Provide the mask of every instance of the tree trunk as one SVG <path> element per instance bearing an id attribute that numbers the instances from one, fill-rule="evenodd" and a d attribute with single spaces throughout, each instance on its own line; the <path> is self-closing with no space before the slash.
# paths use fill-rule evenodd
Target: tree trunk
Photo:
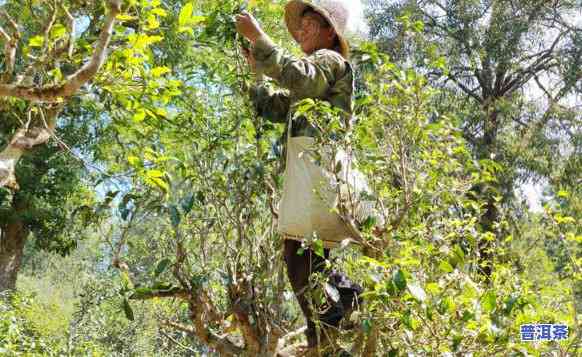
<path id="1" fill-rule="evenodd" d="M 0 253 L 0 293 L 6 292 L 15 289 L 17 276 L 21 265 L 24 245 L 29 234 L 29 230 L 19 216 L 20 210 L 16 209 L 16 214 L 7 222 L 3 222 L 1 226 Z"/>
<path id="2" fill-rule="evenodd" d="M 501 181 L 484 183 L 480 190 L 481 198 L 485 203 L 485 212 L 481 216 L 479 222 L 482 233 L 491 232 L 495 238 L 494 240 L 482 239 L 478 242 L 479 262 L 478 260 L 480 274 L 481 273 L 486 281 L 490 281 L 492 272 L 495 244 L 498 238 L 496 232 L 495 225 L 499 220 L 499 212 L 495 198 L 501 192 Z M 498 113 L 495 98 L 486 98 L 483 110 L 485 114 L 484 130 L 484 134 L 479 159 L 496 160 L 497 152 Z"/>
<path id="3" fill-rule="evenodd" d="M 478 244 L 479 258 L 479 270 L 485 279 L 485 281 L 490 281 L 493 265 L 495 243 L 498 239 L 494 226 L 499 220 L 499 214 L 493 194 L 490 192 L 485 192 L 486 202 L 485 213 L 481 216 L 479 224 L 480 224 L 482 232 L 489 232 L 493 234 L 495 238 L 494 240 L 481 239 Z"/>

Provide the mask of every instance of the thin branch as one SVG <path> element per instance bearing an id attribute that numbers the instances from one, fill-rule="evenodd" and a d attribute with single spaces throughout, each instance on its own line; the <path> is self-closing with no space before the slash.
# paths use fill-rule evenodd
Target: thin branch
<path id="1" fill-rule="evenodd" d="M 72 58 L 74 50 L 74 36 L 76 29 L 75 24 L 75 20 L 74 18 L 68 10 L 63 3 L 60 3 L 61 8 L 67 18 L 67 23 L 69 27 L 68 49 L 68 58 Z"/>
<path id="2" fill-rule="evenodd" d="M 475 93 L 475 89 L 472 90 L 465 86 L 461 81 L 456 78 L 452 76 L 448 76 L 448 79 L 452 80 L 460 89 L 468 95 L 475 99 L 480 105 L 483 101 L 483 99 Z"/>
<path id="3" fill-rule="evenodd" d="M 556 63 L 550 63 L 554 60 L 553 56 L 552 58 L 547 58 L 536 66 L 534 67 L 529 67 L 518 74 L 516 74 L 516 77 L 503 88 L 501 89 L 500 94 L 502 95 L 506 95 L 521 87 L 527 83 L 531 78 L 540 73 L 548 70 L 557 65 Z"/>
<path id="4" fill-rule="evenodd" d="M 156 298 L 176 298 L 187 299 L 191 297 L 191 293 L 183 289 L 173 288 L 174 289 L 162 290 L 154 290 L 146 292 L 136 292 L 130 296 L 130 300 L 148 300 Z"/>
<path id="5" fill-rule="evenodd" d="M 6 11 L 2 10 L 1 12 L 0 10 L 0 15 L 6 19 L 11 27 L 14 33 L 19 33 L 18 25 Z"/>
<path id="6" fill-rule="evenodd" d="M 175 322 L 168 320 L 166 320 L 161 322 L 162 325 L 165 326 L 173 328 L 186 333 L 190 335 L 195 335 L 195 332 L 194 327 Z"/>
<path id="7" fill-rule="evenodd" d="M 179 347 L 187 351 L 192 353 L 197 354 L 198 351 L 195 350 L 189 347 L 184 345 L 178 341 L 169 334 L 162 330 L 160 332 L 173 343 Z"/>
<path id="8" fill-rule="evenodd" d="M 5 69 L 0 79 L 1 83 L 6 83 L 11 82 L 14 71 L 16 58 L 16 54 L 18 41 L 21 37 L 18 27 L 14 21 L 5 11 L 1 11 L 0 14 L 7 20 L 11 27 L 13 32 L 11 37 L 5 29 L 0 26 L 0 35 L 5 41 L 4 47 L 5 63 Z"/>
<path id="9" fill-rule="evenodd" d="M 109 7 L 109 11 L 100 35 L 96 48 L 90 61 L 75 73 L 68 77 L 66 82 L 62 85 L 37 88 L 35 87 L 26 87 L 10 84 L 0 84 L 0 97 L 15 97 L 27 100 L 41 102 L 55 102 L 62 98 L 69 97 L 75 95 L 82 86 L 94 77 L 103 64 L 106 58 L 106 51 L 111 39 L 116 18 L 121 11 L 121 0 L 110 0 Z"/>
<path id="10" fill-rule="evenodd" d="M 5 68 L 0 80 L 3 83 L 7 83 L 11 81 L 14 72 L 16 55 L 17 45 L 19 34 L 15 34 L 11 37 L 1 26 L 0 28 L 0 36 L 5 40 L 4 46 Z"/>
<path id="11" fill-rule="evenodd" d="M 545 93 L 548 98 L 552 101 L 553 99 L 552 95 L 549 92 L 542 83 L 541 83 L 539 78 L 537 74 L 534 74 L 534 78 L 536 83 L 541 90 Z"/>
<path id="12" fill-rule="evenodd" d="M 561 32 L 555 39 L 549 48 L 533 56 L 539 55 L 539 57 L 531 64 L 526 68 L 517 70 L 515 73 L 510 75 L 513 79 L 506 84 L 501 90 L 502 95 L 510 92 L 528 82 L 532 77 L 537 75 L 540 72 L 549 69 L 547 66 L 554 58 L 554 50 L 559 43 L 562 37 L 566 35 L 569 31 L 568 29 L 567 31 Z"/>
<path id="13" fill-rule="evenodd" d="M 57 15 L 57 10 L 56 6 L 53 6 L 53 10 L 51 16 L 46 25 L 43 32 L 43 43 L 42 54 L 49 56 L 48 55 L 49 44 L 50 38 L 50 32 L 52 29 L 56 21 Z"/>

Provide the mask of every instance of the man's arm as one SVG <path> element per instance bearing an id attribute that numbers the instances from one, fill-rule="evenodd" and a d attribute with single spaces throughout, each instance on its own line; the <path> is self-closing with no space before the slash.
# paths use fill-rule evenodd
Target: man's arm
<path id="1" fill-rule="evenodd" d="M 295 99 L 312 98 L 319 98 L 325 96 L 331 86 L 346 73 L 346 61 L 337 53 L 331 50 L 320 50 L 309 56 L 301 59 L 287 53 L 282 49 L 274 45 L 267 35 L 263 34 L 256 39 L 252 51 L 253 57 L 255 58 L 257 71 L 275 80 L 280 86 L 289 90 Z"/>
<path id="2" fill-rule="evenodd" d="M 254 104 L 257 113 L 264 118 L 272 122 L 279 123 L 285 123 L 290 104 L 290 100 L 289 96 L 286 92 L 279 90 L 274 90 L 270 85 L 263 83 L 251 87 L 249 91 L 251 100 Z"/>

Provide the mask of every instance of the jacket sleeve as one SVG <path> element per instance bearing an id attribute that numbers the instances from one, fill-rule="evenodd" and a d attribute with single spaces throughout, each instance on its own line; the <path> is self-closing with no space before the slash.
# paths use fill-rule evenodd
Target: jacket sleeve
<path id="1" fill-rule="evenodd" d="M 250 88 L 250 98 L 253 103 L 258 114 L 269 121 L 279 123 L 285 123 L 290 105 L 290 99 L 288 93 L 285 91 L 279 90 L 275 90 L 268 84 L 263 82 Z"/>
<path id="2" fill-rule="evenodd" d="M 305 58 L 300 59 L 287 53 L 275 45 L 267 36 L 263 35 L 257 39 L 252 51 L 256 61 L 257 71 L 275 80 L 280 86 L 289 90 L 292 97 L 298 100 L 306 98 L 323 98 L 333 84 L 346 73 L 346 61 L 342 56 L 332 50 L 322 49 Z"/>

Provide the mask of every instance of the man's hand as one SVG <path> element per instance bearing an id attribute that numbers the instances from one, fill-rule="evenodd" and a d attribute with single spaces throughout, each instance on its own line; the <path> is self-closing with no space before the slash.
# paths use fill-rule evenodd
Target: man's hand
<path id="1" fill-rule="evenodd" d="M 236 28 L 238 33 L 246 38 L 253 44 L 254 44 L 258 37 L 260 37 L 263 32 L 258 22 L 252 15 L 245 11 L 241 12 L 243 13 L 236 15 Z"/>

